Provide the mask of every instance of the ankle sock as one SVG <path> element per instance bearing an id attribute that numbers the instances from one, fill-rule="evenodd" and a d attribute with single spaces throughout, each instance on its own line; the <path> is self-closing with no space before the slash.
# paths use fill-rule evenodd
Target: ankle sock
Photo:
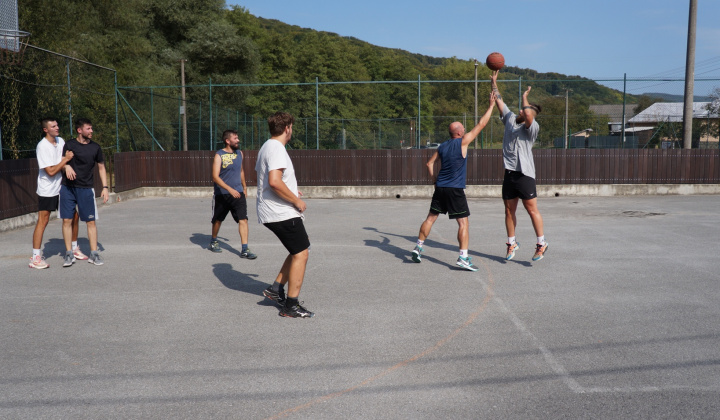
<path id="1" fill-rule="evenodd" d="M 299 301 L 297 297 L 295 298 L 287 297 L 286 299 L 285 306 L 288 308 L 295 306 L 299 304 Z"/>

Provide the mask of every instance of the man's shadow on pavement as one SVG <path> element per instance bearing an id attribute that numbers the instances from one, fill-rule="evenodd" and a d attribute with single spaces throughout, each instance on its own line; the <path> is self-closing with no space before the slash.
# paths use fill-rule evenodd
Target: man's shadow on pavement
<path id="1" fill-rule="evenodd" d="M 62 257 L 65 255 L 66 250 L 64 240 L 63 238 L 52 238 L 45 243 L 42 252 L 43 257 L 47 258 L 58 255 Z M 89 255 L 90 253 L 90 245 L 88 239 L 80 237 L 78 239 L 78 246 L 84 254 Z M 98 241 L 97 245 L 98 247 L 98 251 L 105 251 L 102 243 Z"/>
<path id="2" fill-rule="evenodd" d="M 210 234 L 193 233 L 190 238 L 190 242 L 202 248 L 207 250 L 210 244 L 211 236 Z M 218 241 L 222 250 L 227 251 L 240 257 L 241 252 L 238 250 L 232 247 L 227 243 L 228 239 L 224 237 L 218 236 Z"/>
<path id="3" fill-rule="evenodd" d="M 388 237 L 382 236 L 383 241 L 371 240 L 365 240 L 366 246 L 372 246 L 392 254 L 406 263 L 414 263 L 411 258 L 411 245 L 406 249 L 391 245 Z M 471 250 L 468 251 L 469 255 L 504 264 L 509 263 L 515 263 L 529 267 L 531 262 L 523 261 L 514 261 L 516 260 L 507 261 L 501 256 L 486 254 Z M 437 248 L 452 251 L 458 251 L 457 244 L 447 244 L 435 241 L 431 239 L 427 239 L 423 245 L 429 248 Z M 381 235 L 385 235 L 394 236 L 405 240 L 412 244 L 416 244 L 417 236 L 409 236 L 386 232 L 380 232 L 377 228 L 371 227 L 364 227 L 363 229 L 376 232 Z M 422 256 L 423 261 L 429 261 L 455 268 L 460 269 L 456 266 L 425 255 Z"/>
<path id="4" fill-rule="evenodd" d="M 231 264 L 227 263 L 217 263 L 213 265 L 213 273 L 222 284 L 229 289 L 239 291 L 253 295 L 261 296 L 262 300 L 257 304 L 263 306 L 275 306 L 274 302 L 264 297 L 262 292 L 270 285 L 254 279 L 259 276 L 256 274 L 250 274 L 239 272 L 233 269 Z"/>

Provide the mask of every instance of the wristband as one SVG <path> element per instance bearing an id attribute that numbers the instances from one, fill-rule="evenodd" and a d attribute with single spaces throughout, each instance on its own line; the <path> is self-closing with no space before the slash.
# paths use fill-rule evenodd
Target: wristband
<path id="1" fill-rule="evenodd" d="M 103 186 L 103 189 L 108 189 L 108 186 Z"/>

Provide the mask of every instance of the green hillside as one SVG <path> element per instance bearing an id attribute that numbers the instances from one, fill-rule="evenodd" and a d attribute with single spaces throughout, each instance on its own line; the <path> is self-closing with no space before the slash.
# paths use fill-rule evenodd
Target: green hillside
<path id="1" fill-rule="evenodd" d="M 338 147 L 340 135 L 345 147 L 385 147 L 383 136 L 392 136 L 403 145 L 413 131 L 420 104 L 422 118 L 420 130 L 430 140 L 444 137 L 448 122 L 454 119 L 472 120 L 475 98 L 473 79 L 475 62 L 465 59 L 432 57 L 401 50 L 379 47 L 355 38 L 303 28 L 254 16 L 242 7 L 226 7 L 224 0 L 26 0 L 20 3 L 20 28 L 31 32 L 30 44 L 117 70 L 119 86 L 176 86 L 180 84 L 180 59 L 186 59 L 187 98 L 199 107 L 210 100 L 229 117 L 230 113 L 261 118 L 280 109 L 290 111 L 308 125 L 316 116 L 316 101 L 320 104 L 324 127 L 319 129 L 326 148 Z M 500 75 L 500 87 L 509 106 L 517 107 L 519 87 L 533 86 L 532 101 L 542 103 L 546 119 L 543 132 L 550 138 L 562 132 L 561 121 L 549 117 L 565 113 L 564 91 L 571 88 L 569 112 L 584 125 L 603 126 L 603 121 L 590 121 L 589 105 L 621 103 L 622 93 L 587 79 L 508 66 Z M 28 84 L 20 96 L 20 121 L 36 121 L 39 114 L 62 115 L 67 105 L 41 100 L 48 92 Z M 164 95 L 170 98 L 165 106 L 155 105 L 154 118 L 160 119 L 164 108 L 168 116 L 167 129 L 159 124 L 157 130 L 168 132 L 157 136 L 177 137 L 171 125 L 177 122 L 177 88 L 155 89 L 158 98 Z M 112 97 L 105 95 L 72 104 L 77 114 L 95 115 L 102 112 L 109 120 L 104 131 L 115 130 L 108 118 L 115 113 Z M 52 72 L 57 73 L 54 80 L 62 80 L 65 69 L 59 61 L 54 68 L 38 62 L 16 72 L 37 85 Z M 489 93 L 489 70 L 482 64 L 478 69 L 479 113 L 484 111 Z M 100 76 L 79 65 L 71 74 L 89 84 L 88 91 L 96 88 Z M 149 112 L 149 99 L 130 92 L 127 100 L 141 109 L 138 113 Z M 43 16 L 47 10 L 62 10 L 63 18 L 54 18 L 50 24 L 36 16 Z M 316 79 L 322 83 L 355 81 L 367 83 L 321 85 L 316 99 Z M 150 148 L 133 137 L 131 148 Z M 367 82 L 408 81 L 404 83 L 369 84 Z M 126 121 L 133 113 L 122 107 Z M 211 79 L 214 86 L 211 94 L 207 87 Z M 418 95 L 418 77 L 423 83 Z M 4 81 L 0 89 L 10 90 Z M 236 84 L 253 85 L 242 87 L 227 86 Z M 263 84 L 284 84 L 271 87 Z M 199 137 L 198 144 L 207 141 Z"/>

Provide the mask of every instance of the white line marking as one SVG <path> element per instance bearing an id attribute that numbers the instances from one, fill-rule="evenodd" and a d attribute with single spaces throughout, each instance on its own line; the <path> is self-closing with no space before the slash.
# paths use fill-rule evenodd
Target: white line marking
<path id="1" fill-rule="evenodd" d="M 537 348 L 539 349 L 545 360 L 549 364 L 552 369 L 573 392 L 578 393 L 584 393 L 587 391 L 578 382 L 573 379 L 565 368 L 541 342 L 533 333 L 528 330 L 524 324 L 504 303 L 501 299 L 496 296 L 492 299 L 496 301 L 501 310 L 507 314 L 518 330 L 529 336 Z"/>

